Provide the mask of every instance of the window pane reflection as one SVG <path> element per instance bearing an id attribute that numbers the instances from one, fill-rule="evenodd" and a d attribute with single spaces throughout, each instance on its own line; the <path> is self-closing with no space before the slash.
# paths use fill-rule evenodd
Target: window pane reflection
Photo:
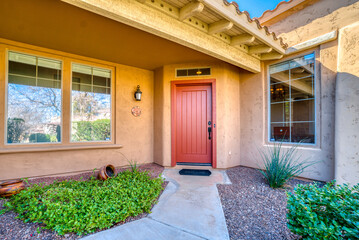
<path id="1" fill-rule="evenodd" d="M 270 96 L 270 141 L 298 142 L 315 143 L 315 99 L 314 64 L 315 58 L 314 53 L 282 63 L 273 65 L 269 67 L 270 79 L 270 84 L 269 88 Z"/>
<path id="2" fill-rule="evenodd" d="M 71 140 L 76 142 L 97 141 L 111 141 L 111 71 L 103 69 L 77 64 L 72 64 L 72 119 Z"/>
<path id="3" fill-rule="evenodd" d="M 308 122 L 304 123 L 293 123 L 292 125 L 293 127 L 291 135 L 292 135 L 292 142 L 297 142 L 312 143 L 316 140 L 314 138 L 315 132 L 315 123 L 313 122 Z"/>
<path id="4" fill-rule="evenodd" d="M 59 61 L 19 53 L 9 52 L 8 86 L 7 111 L 7 144 L 21 143 L 23 144 L 30 143 L 38 143 L 61 142 L 61 62 Z"/>

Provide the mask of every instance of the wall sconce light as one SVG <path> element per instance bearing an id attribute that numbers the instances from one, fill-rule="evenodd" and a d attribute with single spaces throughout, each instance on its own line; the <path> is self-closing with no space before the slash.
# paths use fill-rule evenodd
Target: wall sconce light
<path id="1" fill-rule="evenodd" d="M 140 85 L 137 86 L 137 90 L 134 94 L 134 98 L 135 96 L 136 101 L 141 101 L 142 92 L 140 90 Z"/>

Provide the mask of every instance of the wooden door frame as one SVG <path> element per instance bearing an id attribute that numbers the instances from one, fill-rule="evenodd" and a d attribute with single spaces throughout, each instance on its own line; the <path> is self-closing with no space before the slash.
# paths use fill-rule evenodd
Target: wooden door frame
<path id="1" fill-rule="evenodd" d="M 217 160 L 216 156 L 217 151 L 216 147 L 217 143 L 216 138 L 217 137 L 216 130 L 217 129 L 216 122 L 216 79 L 202 79 L 198 80 L 177 80 L 171 81 L 171 165 L 172 167 L 176 166 L 177 162 L 176 155 L 176 132 L 175 128 L 176 124 L 176 115 L 174 110 L 176 105 L 175 106 L 176 100 L 176 88 L 179 86 L 204 85 L 210 85 L 212 90 L 212 132 L 213 136 L 212 145 L 212 167 L 215 168 L 217 167 Z"/>

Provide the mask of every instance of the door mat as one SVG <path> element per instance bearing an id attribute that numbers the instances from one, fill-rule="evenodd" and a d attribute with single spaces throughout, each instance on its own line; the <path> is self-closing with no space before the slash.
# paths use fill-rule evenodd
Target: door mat
<path id="1" fill-rule="evenodd" d="M 183 169 L 179 171 L 179 174 L 182 175 L 186 175 L 203 176 L 210 176 L 211 174 L 212 173 L 208 170 L 192 169 Z"/>

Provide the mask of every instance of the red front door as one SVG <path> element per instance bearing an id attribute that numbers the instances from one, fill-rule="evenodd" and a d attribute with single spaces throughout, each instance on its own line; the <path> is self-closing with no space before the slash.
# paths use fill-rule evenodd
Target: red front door
<path id="1" fill-rule="evenodd" d="M 175 90 L 176 94 L 175 102 L 173 105 L 175 109 L 173 108 L 175 120 L 175 152 L 176 162 L 191 163 L 212 163 L 212 141 L 213 137 L 212 110 L 212 90 L 210 85 L 200 85 L 186 86 L 178 85 Z"/>

